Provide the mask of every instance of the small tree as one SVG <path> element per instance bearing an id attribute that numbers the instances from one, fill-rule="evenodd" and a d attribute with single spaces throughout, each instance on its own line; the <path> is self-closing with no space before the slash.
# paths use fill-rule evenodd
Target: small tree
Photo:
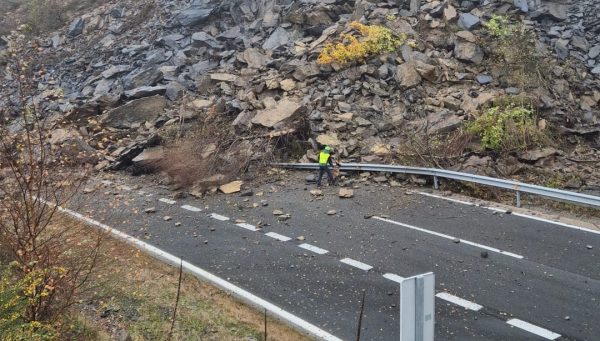
<path id="1" fill-rule="evenodd" d="M 76 300 L 76 294 L 86 282 L 95 266 L 103 235 L 99 230 L 96 234 L 82 231 L 84 227 L 58 215 L 59 206 L 69 202 L 86 180 L 86 172 L 76 171 L 66 165 L 65 159 L 54 158 L 48 141 L 45 120 L 28 94 L 32 91 L 29 82 L 34 76 L 29 63 L 15 58 L 7 71 L 13 73 L 19 99 L 14 108 L 3 108 L 5 120 L 9 112 L 19 114 L 13 121 L 20 122 L 17 128 L 14 124 L 9 130 L 4 121 L 0 126 L 0 249 L 12 260 L 11 273 L 13 286 L 3 285 L 4 289 L 17 287 L 16 292 L 21 300 L 14 301 L 17 311 L 11 315 L 13 325 L 20 321 L 23 326 L 30 326 L 32 331 L 47 330 L 46 337 L 52 334 L 47 327 L 58 321 Z M 81 247 L 74 248 L 74 243 L 79 243 Z"/>

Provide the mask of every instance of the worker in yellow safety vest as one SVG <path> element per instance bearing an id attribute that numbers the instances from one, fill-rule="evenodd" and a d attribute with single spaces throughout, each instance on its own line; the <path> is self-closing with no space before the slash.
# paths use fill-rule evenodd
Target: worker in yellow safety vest
<path id="1" fill-rule="evenodd" d="M 320 187 L 322 178 L 324 173 L 326 173 L 328 177 L 329 185 L 335 185 L 335 180 L 329 166 L 333 167 L 333 157 L 331 156 L 332 152 L 332 148 L 328 146 L 325 146 L 319 155 L 319 175 L 317 183 L 317 186 Z"/>

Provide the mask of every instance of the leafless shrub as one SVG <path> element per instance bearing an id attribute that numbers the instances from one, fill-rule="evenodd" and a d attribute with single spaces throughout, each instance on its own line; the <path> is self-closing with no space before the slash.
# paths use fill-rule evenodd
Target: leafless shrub
<path id="1" fill-rule="evenodd" d="M 52 157 L 47 137 L 46 123 L 42 115 L 30 101 L 32 70 L 28 69 L 28 63 L 15 60 L 11 70 L 16 76 L 21 106 L 13 110 L 20 112 L 21 129 L 15 132 L 7 129 L 4 124 L 0 125 L 0 197 L 0 248 L 13 262 L 13 275 L 21 286 L 21 299 L 25 300 L 23 311 L 19 311 L 17 318 L 25 322 L 54 323 L 63 317 L 66 310 L 76 301 L 78 292 L 87 281 L 95 266 L 103 237 L 102 233 L 82 233 L 82 226 L 60 216 L 58 205 L 64 205 L 71 200 L 87 179 L 85 171 L 74 171 L 66 166 L 63 160 Z M 81 251 L 74 251 L 71 243 L 82 245 Z M 81 235 L 87 236 L 83 238 L 75 237 Z"/>

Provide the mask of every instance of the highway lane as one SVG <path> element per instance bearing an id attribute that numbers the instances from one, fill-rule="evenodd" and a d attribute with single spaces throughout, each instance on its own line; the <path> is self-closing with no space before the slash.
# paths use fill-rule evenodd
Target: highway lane
<path id="1" fill-rule="evenodd" d="M 436 271 L 438 291 L 446 291 L 485 306 L 478 312 L 465 310 L 459 306 L 438 299 L 436 303 L 436 335 L 439 340 L 454 339 L 526 340 L 535 339 L 535 335 L 507 325 L 506 321 L 513 317 L 532 322 L 574 339 L 591 339 L 597 331 L 592 323 L 597 317 L 597 281 L 582 275 L 573 280 L 571 276 L 576 274 L 529 260 L 530 255 L 524 252 L 524 260 L 490 252 L 488 259 L 482 259 L 478 248 L 373 219 L 364 219 L 363 214 L 391 212 L 407 212 L 414 194 L 391 204 L 379 195 L 342 201 L 326 190 L 325 200 L 314 200 L 302 186 L 275 193 L 267 193 L 271 186 L 266 186 L 265 196 L 247 199 L 233 196 L 222 196 L 202 202 L 187 199 L 171 204 L 158 201 L 160 190 L 152 196 L 140 195 L 138 191 L 120 191 L 122 197 L 109 195 L 106 202 L 118 200 L 119 210 L 111 209 L 108 215 L 100 211 L 103 201 L 94 200 L 95 216 L 108 216 L 115 227 L 122 229 L 175 254 L 180 254 L 194 263 L 226 278 L 260 296 L 277 302 L 306 319 L 345 339 L 351 339 L 355 328 L 361 289 L 367 289 L 367 302 L 363 336 L 367 339 L 393 339 L 397 332 L 397 285 L 382 276 L 390 271 L 404 277 L 427 271 Z M 211 210 L 225 216 L 244 219 L 249 223 L 272 223 L 259 232 L 253 232 L 235 225 L 233 221 L 221 221 L 205 216 Z M 339 262 L 345 257 L 369 264 L 375 268 L 367 272 Z M 292 214 L 292 219 L 278 224 L 272 214 L 273 208 L 282 208 Z M 274 232 L 294 238 L 303 235 L 304 241 L 293 240 L 283 243 L 267 236 L 264 232 Z M 298 247 L 305 242 L 328 250 L 328 254 L 320 255 Z M 268 199 L 269 206 L 255 209 L 245 208 L 262 199 Z M 480 208 L 468 208 L 476 211 L 467 213 L 502 218 Z M 334 204 L 339 214 L 331 218 L 324 214 Z M 153 205 L 160 210 L 155 214 L 145 214 L 142 209 Z M 185 204 L 204 209 L 204 212 L 193 212 L 180 207 Z M 565 303 L 565 292 L 574 291 L 574 301 Z M 499 247 L 497 240 L 476 240 Z M 466 239 L 455 230 L 442 230 Z M 163 215 L 172 215 L 172 221 L 164 222 Z M 174 221 L 181 222 L 181 227 L 174 228 Z M 571 320 L 566 321 L 563 314 L 570 314 Z M 377 200 L 385 204 L 381 207 L 375 204 Z M 388 214 L 392 220 L 399 217 Z"/>

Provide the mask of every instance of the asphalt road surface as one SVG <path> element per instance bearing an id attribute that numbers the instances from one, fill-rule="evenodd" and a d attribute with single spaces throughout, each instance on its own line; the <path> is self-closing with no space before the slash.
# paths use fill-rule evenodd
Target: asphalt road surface
<path id="1" fill-rule="evenodd" d="M 298 181 L 276 182 L 255 188 L 253 196 L 217 195 L 202 199 L 188 198 L 172 199 L 166 189 L 150 185 L 135 188 L 125 180 L 103 183 L 93 194 L 87 194 L 73 209 L 179 257 L 274 304 L 343 340 L 355 340 L 362 292 L 366 290 L 366 300 L 360 340 L 399 340 L 398 279 L 432 271 L 436 276 L 435 340 L 600 340 L 600 233 L 510 214 L 500 210 L 474 206 L 385 186 L 360 185 L 352 199 L 338 199 L 337 188 L 324 188 L 322 197 L 310 194 L 312 188 Z M 290 216 L 289 220 L 272 214 L 277 209 Z M 157 209 L 153 214 L 144 211 L 151 207 Z"/>

